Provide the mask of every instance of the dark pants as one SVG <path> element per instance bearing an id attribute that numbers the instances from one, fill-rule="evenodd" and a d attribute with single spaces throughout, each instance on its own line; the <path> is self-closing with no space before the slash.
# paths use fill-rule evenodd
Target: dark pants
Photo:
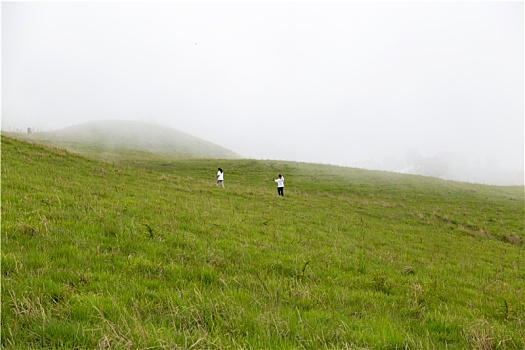
<path id="1" fill-rule="evenodd" d="M 283 196 L 284 196 L 283 189 L 284 191 L 284 187 L 279 187 L 277 188 L 278 194 L 278 195 Z"/>

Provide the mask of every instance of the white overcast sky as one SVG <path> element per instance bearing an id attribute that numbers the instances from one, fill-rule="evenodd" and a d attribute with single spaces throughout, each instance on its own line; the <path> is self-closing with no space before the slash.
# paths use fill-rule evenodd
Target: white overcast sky
<path id="1" fill-rule="evenodd" d="M 354 166 L 393 155 L 404 156 L 408 149 L 417 149 L 424 157 L 446 152 L 465 155 L 472 159 L 497 161 L 500 166 L 518 169 L 524 168 L 524 2 L 451 2 L 356 2 L 350 1 L 178 2 L 3 2 L 2 7 L 2 130 L 32 127 L 46 132 L 92 120 L 117 119 L 149 121 L 168 126 L 222 145 L 246 157 L 265 159 L 283 159 Z"/>

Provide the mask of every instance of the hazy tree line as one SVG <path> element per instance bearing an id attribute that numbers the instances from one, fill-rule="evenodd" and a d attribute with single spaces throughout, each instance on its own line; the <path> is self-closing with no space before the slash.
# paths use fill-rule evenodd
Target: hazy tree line
<path id="1" fill-rule="evenodd" d="M 499 166 L 497 159 L 487 159 L 483 161 L 479 159 L 472 161 L 465 155 L 451 152 L 443 152 L 433 156 L 427 157 L 422 156 L 416 149 L 409 149 L 404 156 L 391 156 L 383 158 L 381 163 L 369 162 L 363 167 L 396 172 L 403 173 L 435 177 L 449 180 L 475 182 L 476 183 L 500 185 L 523 185 L 525 176 L 523 169 L 507 169 Z"/>

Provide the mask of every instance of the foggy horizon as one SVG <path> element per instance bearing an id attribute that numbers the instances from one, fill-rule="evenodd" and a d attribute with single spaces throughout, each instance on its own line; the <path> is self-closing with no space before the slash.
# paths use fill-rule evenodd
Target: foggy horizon
<path id="1" fill-rule="evenodd" d="M 524 147 L 524 7 L 522 2 L 213 2 L 2 2 L 2 129 L 51 131 L 95 120 L 128 120 L 148 122 L 175 129 L 224 147 L 246 158 L 298 161 L 410 173 L 409 160 L 444 165 L 460 181 L 523 185 Z M 490 180 L 481 180 L 479 171 L 485 171 Z"/>

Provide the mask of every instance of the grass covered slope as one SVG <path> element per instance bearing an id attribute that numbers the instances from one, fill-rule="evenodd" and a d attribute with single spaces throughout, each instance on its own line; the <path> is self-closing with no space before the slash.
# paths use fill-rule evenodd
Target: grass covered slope
<path id="1" fill-rule="evenodd" d="M 2 136 L 2 253 L 2 321 L 1 344 L 3 349 L 52 348 L 167 348 L 238 348 L 269 349 L 281 348 L 424 349 L 525 349 L 524 195 L 523 187 L 494 187 L 447 182 L 428 178 L 299 163 L 239 160 L 143 160 L 135 166 L 114 165 L 80 157 L 59 149 L 46 148 Z M 272 178 L 280 171 L 285 175 L 285 198 L 278 197 Z M 219 165 L 225 170 L 225 189 L 215 187 L 214 175 Z"/>
<path id="2" fill-rule="evenodd" d="M 17 138 L 67 149 L 71 151 L 86 154 L 113 161 L 125 158 L 149 158 L 153 156 L 168 158 L 240 158 L 239 155 L 223 147 L 185 133 L 180 131 L 151 123 L 131 121 L 107 120 L 103 121 L 93 121 L 73 126 L 52 132 L 40 132 L 29 134 L 17 133 L 11 134 Z"/>

